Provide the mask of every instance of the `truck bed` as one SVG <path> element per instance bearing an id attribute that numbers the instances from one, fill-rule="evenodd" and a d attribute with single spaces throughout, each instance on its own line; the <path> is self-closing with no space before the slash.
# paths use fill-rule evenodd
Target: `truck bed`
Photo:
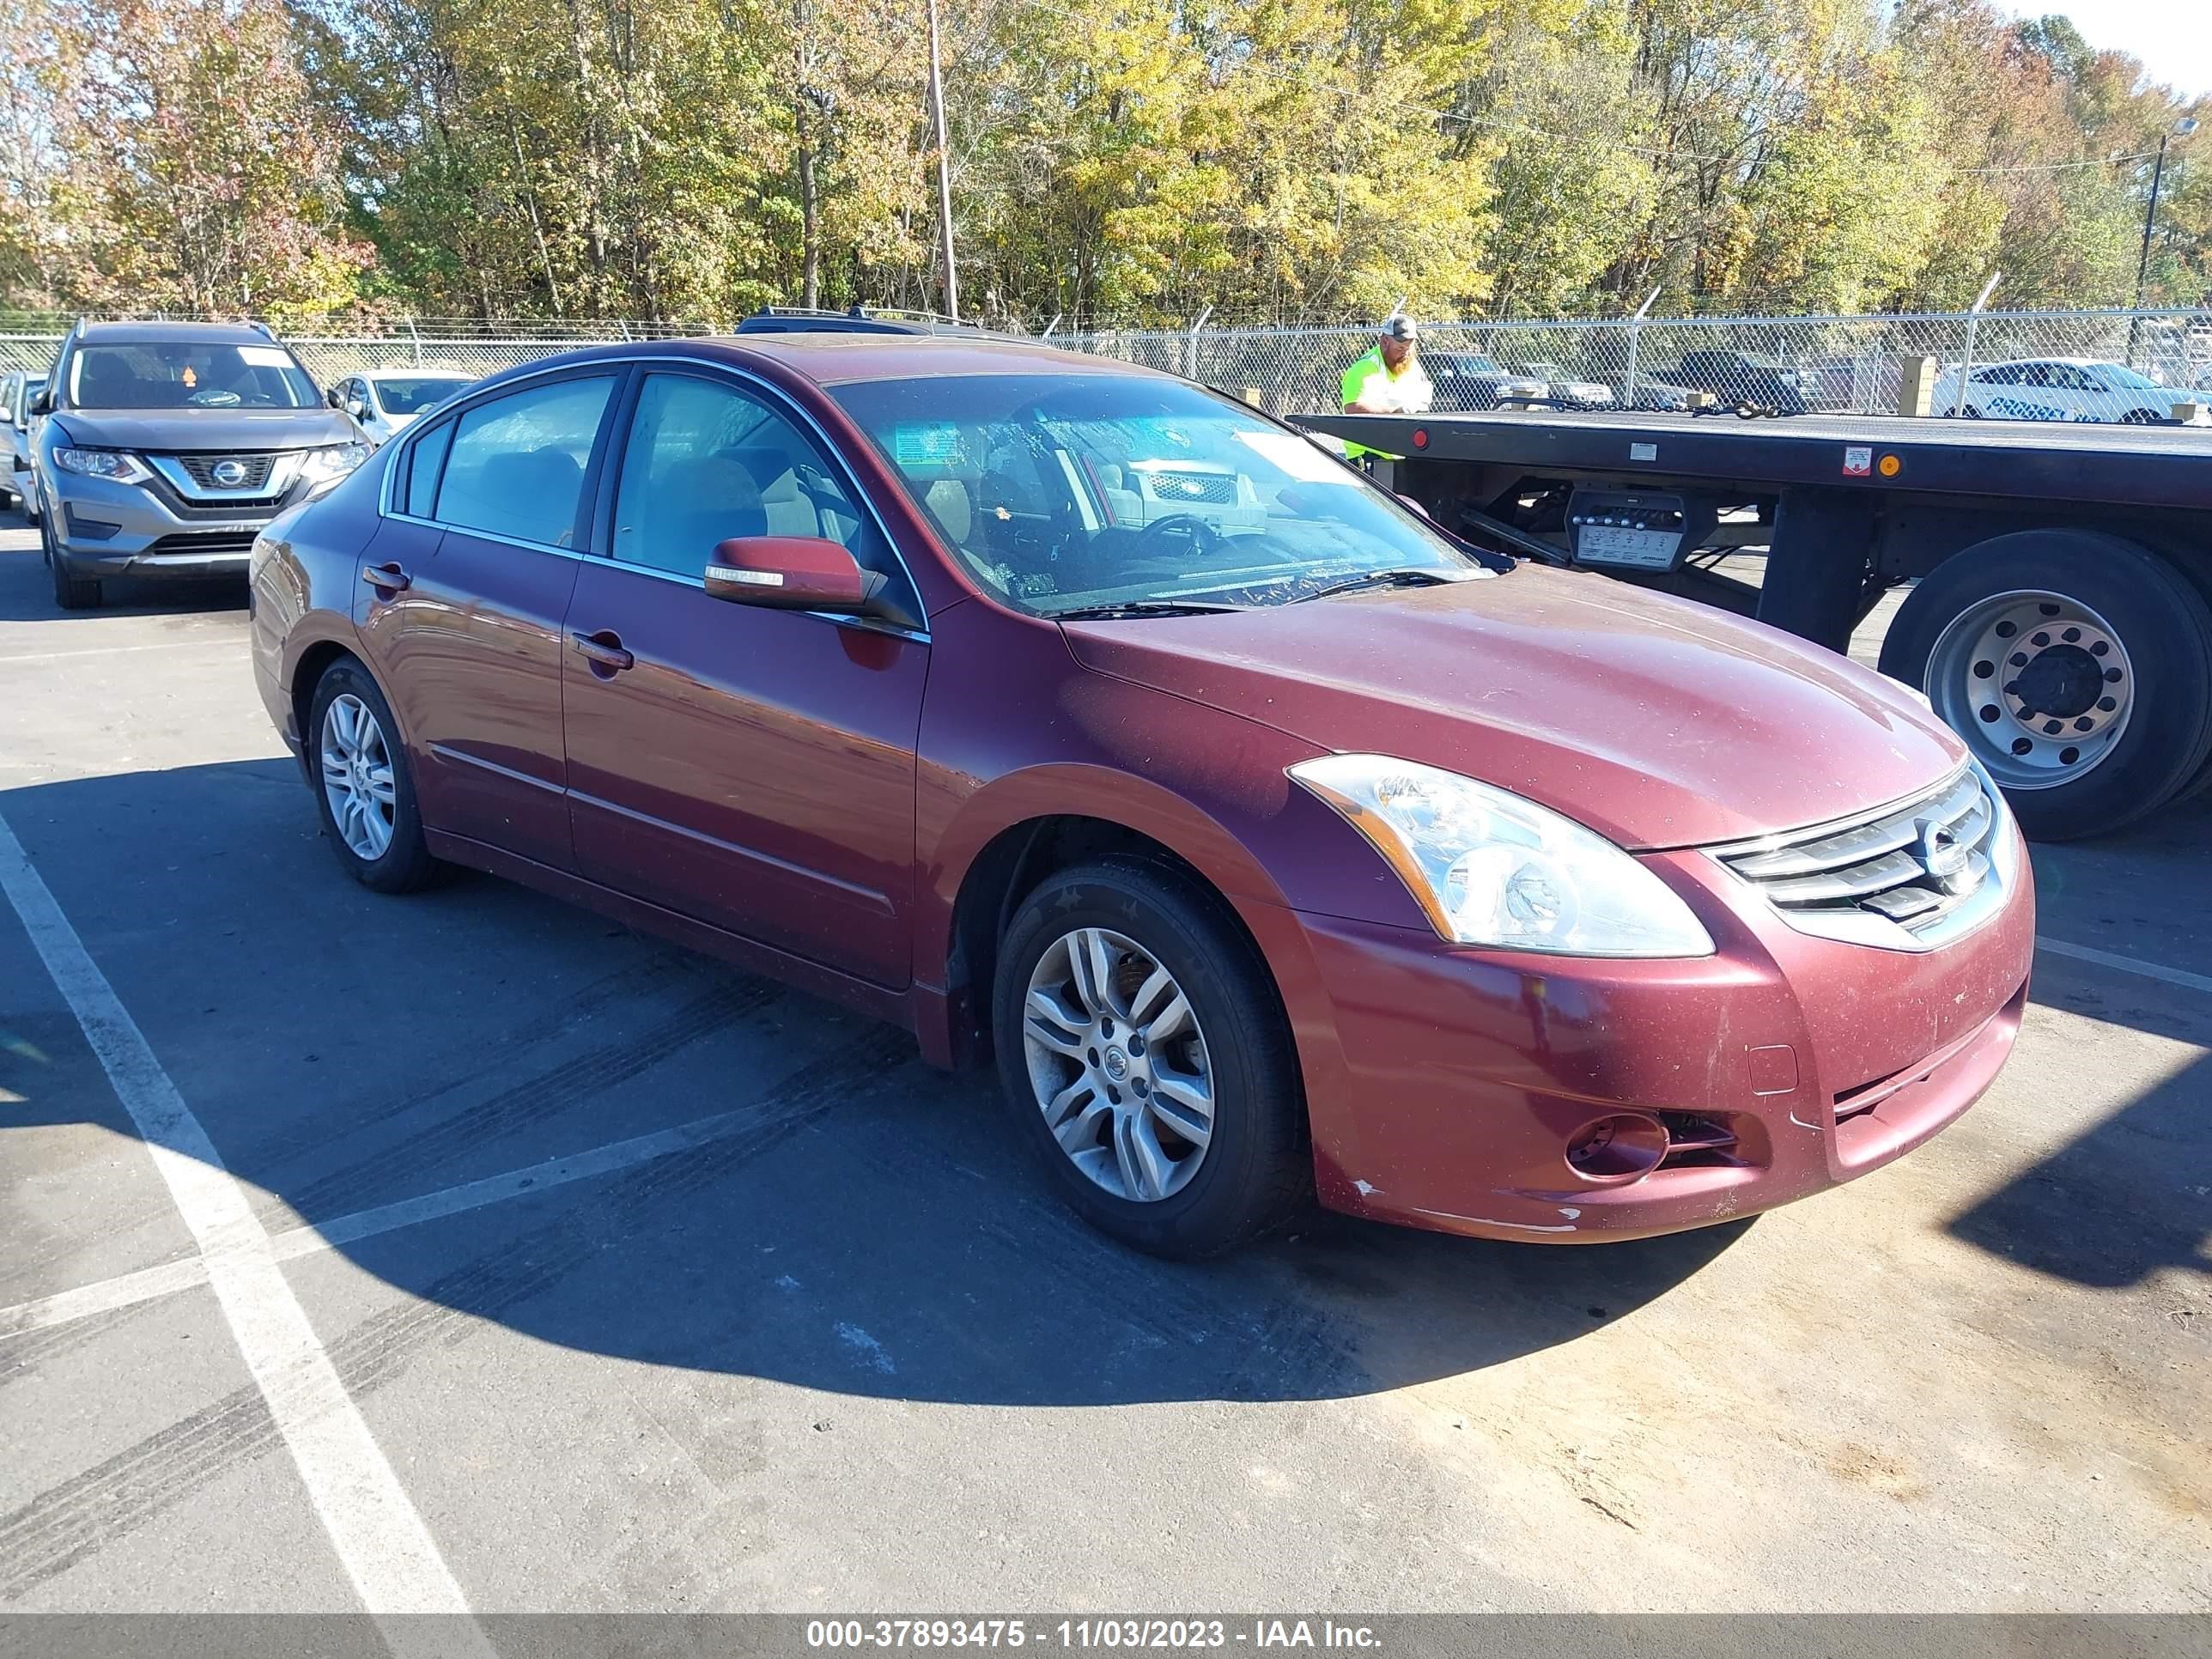
<path id="1" fill-rule="evenodd" d="M 1765 418 L 1628 412 L 1498 412 L 1400 416 L 1322 414 L 1295 417 L 1297 424 L 1408 459 L 1468 461 L 1577 474 L 1831 487 L 1902 492 L 2212 510 L 2212 428 L 1953 420 L 1820 415 Z M 1872 467 L 1864 476 L 1846 470 L 1853 449 L 1870 449 Z M 1885 456 L 1897 459 L 1893 475 L 1880 471 Z"/>

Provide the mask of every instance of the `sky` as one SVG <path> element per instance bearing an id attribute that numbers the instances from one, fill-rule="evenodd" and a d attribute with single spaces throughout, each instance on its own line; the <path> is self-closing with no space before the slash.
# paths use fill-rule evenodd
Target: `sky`
<path id="1" fill-rule="evenodd" d="M 2058 13 L 2069 16 L 2085 40 L 2098 49 L 2123 51 L 2143 61 L 2152 80 L 2170 84 L 2186 95 L 2212 93 L 2212 0 L 2002 0 L 2008 9 L 2022 17 Z"/>

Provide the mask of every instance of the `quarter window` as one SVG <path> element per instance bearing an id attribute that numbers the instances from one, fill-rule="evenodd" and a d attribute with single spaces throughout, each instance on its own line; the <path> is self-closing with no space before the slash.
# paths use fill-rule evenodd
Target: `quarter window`
<path id="1" fill-rule="evenodd" d="M 428 433 L 412 445 L 407 461 L 405 510 L 411 517 L 431 518 L 435 501 L 441 468 L 453 440 L 455 423 L 448 420 Z"/>
<path id="2" fill-rule="evenodd" d="M 717 544 L 731 538 L 767 535 L 827 538 L 845 546 L 866 568 L 883 571 L 903 589 L 906 579 L 873 521 L 860 508 L 817 444 L 769 404 L 726 383 L 684 374 L 658 373 L 647 375 L 641 388 L 617 488 L 612 554 L 618 560 L 692 578 L 700 577 Z"/>
<path id="3" fill-rule="evenodd" d="M 571 546 L 586 465 L 615 380 L 597 376 L 533 386 L 470 409 L 455 423 L 432 518 L 448 526 L 561 547 Z M 414 462 L 416 478 L 434 458 L 418 448 Z M 410 508 L 416 494 L 410 478 Z"/>

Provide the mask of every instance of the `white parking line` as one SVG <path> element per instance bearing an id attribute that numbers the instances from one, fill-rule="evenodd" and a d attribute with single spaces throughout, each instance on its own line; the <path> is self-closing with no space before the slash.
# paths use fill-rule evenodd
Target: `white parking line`
<path id="1" fill-rule="evenodd" d="M 2034 939 L 2038 949 L 2116 970 L 2148 978 L 2203 993 L 2212 993 L 2212 977 L 2039 935 Z"/>
<path id="2" fill-rule="evenodd" d="M 774 1121 L 780 1108 L 766 1103 L 702 1117 L 669 1128 L 342 1216 L 319 1225 L 307 1224 L 269 1236 L 274 1260 L 284 1262 L 428 1221 L 442 1218 L 644 1164 Z M 0 1339 L 72 1322 L 197 1287 L 209 1281 L 204 1261 L 197 1257 L 133 1272 L 0 1310 Z"/>
<path id="3" fill-rule="evenodd" d="M 15 653 L 0 653 L 0 666 L 14 663 L 36 663 L 115 654 L 198 647 L 210 643 L 236 644 L 236 635 L 228 633 L 191 640 L 88 647 L 60 651 Z"/>
<path id="4" fill-rule="evenodd" d="M 278 1266 L 271 1241 L 211 1143 L 40 876 L 3 817 L 0 817 L 0 884 L 136 1127 L 198 1247 L 208 1280 L 349 1577 L 391 1650 L 398 1656 L 493 1652 L 436 1546 L 359 1413 Z M 422 1613 L 461 1616 L 438 1620 L 409 1619 Z"/>

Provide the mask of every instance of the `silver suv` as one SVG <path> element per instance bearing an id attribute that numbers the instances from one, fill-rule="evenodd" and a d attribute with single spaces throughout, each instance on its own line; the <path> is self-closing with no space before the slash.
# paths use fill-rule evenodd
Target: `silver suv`
<path id="1" fill-rule="evenodd" d="M 58 605 L 73 610 L 99 604 L 103 577 L 123 575 L 184 578 L 244 576 L 257 532 L 283 509 L 325 492 L 368 456 L 369 448 L 348 414 L 329 409 L 300 362 L 265 329 L 247 324 L 79 323 L 64 341 L 48 384 L 34 402 L 29 486 L 37 495 L 42 544 Z"/>

